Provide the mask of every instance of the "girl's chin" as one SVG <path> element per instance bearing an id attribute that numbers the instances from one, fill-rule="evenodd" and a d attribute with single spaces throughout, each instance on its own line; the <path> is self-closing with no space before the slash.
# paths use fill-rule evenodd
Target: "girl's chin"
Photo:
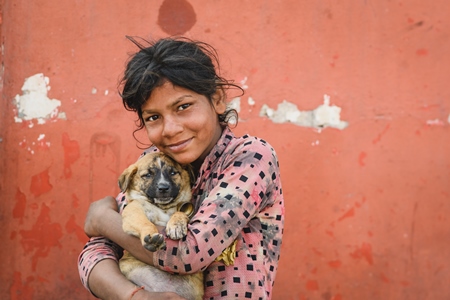
<path id="1" fill-rule="evenodd" d="M 188 164 L 192 163 L 197 159 L 192 155 L 184 154 L 180 154 L 166 153 L 170 156 L 176 161 L 181 164 Z"/>

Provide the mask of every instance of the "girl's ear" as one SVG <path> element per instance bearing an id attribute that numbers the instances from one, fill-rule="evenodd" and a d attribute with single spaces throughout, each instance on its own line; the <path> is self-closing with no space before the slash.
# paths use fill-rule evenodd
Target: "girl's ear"
<path id="1" fill-rule="evenodd" d="M 225 113 L 227 106 L 225 102 L 225 96 L 224 91 L 222 88 L 218 88 L 215 94 L 213 95 L 212 100 L 213 106 L 215 110 L 215 112 L 219 115 Z"/>

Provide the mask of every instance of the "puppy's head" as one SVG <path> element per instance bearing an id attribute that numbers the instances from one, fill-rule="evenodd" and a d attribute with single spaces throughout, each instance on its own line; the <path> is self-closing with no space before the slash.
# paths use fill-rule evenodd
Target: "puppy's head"
<path id="1" fill-rule="evenodd" d="M 181 202 L 190 201 L 191 196 L 190 173 L 188 169 L 183 167 L 168 156 L 160 152 L 156 152 L 147 154 L 141 158 L 134 164 L 128 167 L 119 177 L 119 186 L 122 192 L 126 192 L 127 196 L 130 200 L 137 199 L 144 199 L 162 208 L 169 208 L 175 206 Z"/>

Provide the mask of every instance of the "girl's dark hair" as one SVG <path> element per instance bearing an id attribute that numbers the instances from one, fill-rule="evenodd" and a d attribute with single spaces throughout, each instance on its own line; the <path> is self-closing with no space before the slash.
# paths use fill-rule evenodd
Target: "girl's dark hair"
<path id="1" fill-rule="evenodd" d="M 216 71 L 220 69 L 217 53 L 213 47 L 206 43 L 183 38 L 166 38 L 155 41 L 142 40 L 144 44 L 131 37 L 126 37 L 140 49 L 137 53 L 133 54 L 128 62 L 120 85 L 122 89 L 121 96 L 126 109 L 137 113 L 138 117 L 136 132 L 145 126 L 142 116 L 142 107 L 149 97 L 154 89 L 168 81 L 176 85 L 193 91 L 204 96 L 212 102 L 212 96 L 221 88 L 223 97 L 227 96 L 224 91 L 232 87 L 239 89 L 242 96 L 244 92 L 242 88 L 218 75 Z M 237 122 L 237 111 L 233 109 L 227 109 L 225 113 L 218 116 L 220 122 L 227 125 Z"/>

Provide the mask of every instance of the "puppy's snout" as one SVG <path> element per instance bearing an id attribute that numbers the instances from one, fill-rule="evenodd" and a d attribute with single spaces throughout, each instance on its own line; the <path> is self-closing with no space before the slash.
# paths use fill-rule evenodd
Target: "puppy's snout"
<path id="1" fill-rule="evenodd" d="M 157 188 L 159 192 L 165 192 L 169 191 L 170 185 L 166 182 L 160 182 L 159 184 L 158 182 Z"/>

